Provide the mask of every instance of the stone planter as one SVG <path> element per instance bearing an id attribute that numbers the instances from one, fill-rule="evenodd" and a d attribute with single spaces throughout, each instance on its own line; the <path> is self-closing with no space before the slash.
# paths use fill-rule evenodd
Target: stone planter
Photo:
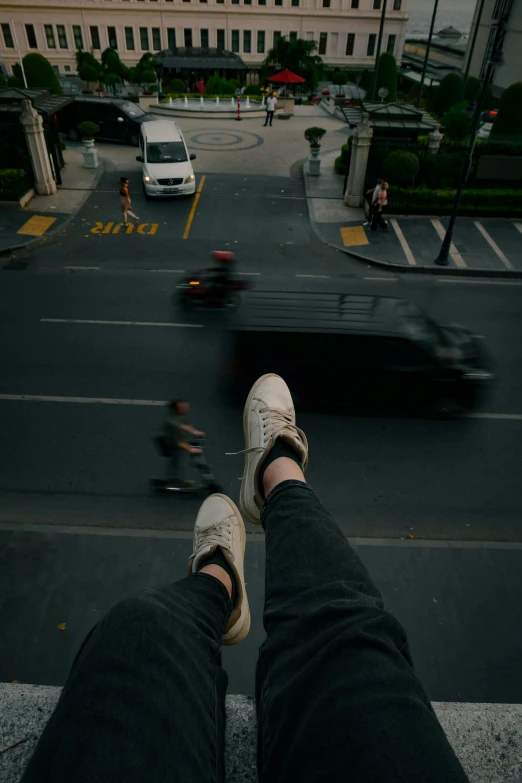
<path id="1" fill-rule="evenodd" d="M 82 152 L 84 160 L 84 167 L 89 168 L 98 168 L 98 155 L 97 150 L 94 145 L 94 139 L 83 139 L 83 148 Z"/>
<path id="2" fill-rule="evenodd" d="M 314 147 L 310 146 L 310 154 L 312 158 L 318 158 L 318 157 L 320 153 L 320 146 Z"/>

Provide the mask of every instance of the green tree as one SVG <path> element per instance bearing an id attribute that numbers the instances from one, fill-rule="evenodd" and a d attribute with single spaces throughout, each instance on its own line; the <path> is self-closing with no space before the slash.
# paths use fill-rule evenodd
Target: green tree
<path id="1" fill-rule="evenodd" d="M 121 60 L 116 50 L 109 47 L 101 53 L 101 66 L 99 79 L 102 84 L 111 88 L 115 94 L 116 85 L 131 80 L 131 71 Z"/>
<path id="2" fill-rule="evenodd" d="M 332 83 L 337 86 L 342 86 L 347 84 L 348 80 L 348 75 L 345 71 L 339 70 L 335 70 L 331 77 Z"/>
<path id="3" fill-rule="evenodd" d="M 101 65 L 91 53 L 78 50 L 75 54 L 78 74 L 81 80 L 87 83 L 89 90 L 91 82 L 98 82 L 101 74 Z"/>
<path id="4" fill-rule="evenodd" d="M 470 135 L 473 121 L 471 116 L 462 111 L 453 109 L 444 113 L 442 119 L 442 123 L 446 138 L 459 141 Z"/>
<path id="5" fill-rule="evenodd" d="M 48 89 L 52 94 L 59 95 L 63 95 L 63 91 L 60 85 L 56 74 L 49 60 L 39 53 L 34 52 L 24 56 L 23 61 L 23 65 L 28 89 Z"/>
<path id="6" fill-rule="evenodd" d="M 388 95 L 383 99 L 387 102 L 393 102 L 397 101 L 397 65 L 394 55 L 388 52 L 384 52 L 380 55 L 377 66 L 375 95 L 377 100 L 379 89 L 384 88 L 388 90 Z"/>
<path id="7" fill-rule="evenodd" d="M 134 68 L 128 69 L 128 74 L 126 78 L 133 83 L 148 87 L 157 81 L 156 66 L 156 59 L 153 53 L 148 52 L 143 55 L 138 63 Z"/>
<path id="8" fill-rule="evenodd" d="M 498 114 L 491 130 L 490 138 L 495 141 L 498 137 L 507 136 L 522 138 L 522 81 L 514 83 L 507 88 L 502 95 L 498 109 Z"/>
<path id="9" fill-rule="evenodd" d="M 273 48 L 269 50 L 262 66 L 261 77 L 272 74 L 274 70 L 283 70 L 287 69 L 303 77 L 309 89 L 315 89 L 323 71 L 323 63 L 322 58 L 314 54 L 317 48 L 317 42 L 300 39 L 290 41 L 282 36 L 275 41 Z"/>
<path id="10" fill-rule="evenodd" d="M 419 159 L 414 153 L 404 150 L 396 150 L 388 155 L 384 161 L 383 170 L 384 177 L 393 185 L 404 187 L 412 184 L 419 171 Z"/>
<path id="11" fill-rule="evenodd" d="M 478 79 L 469 75 L 465 83 L 463 99 L 470 103 L 477 100 L 481 83 L 479 79 Z M 492 108 L 493 104 L 493 100 L 491 86 L 487 85 L 484 92 L 482 107 L 484 110 Z"/>
<path id="12" fill-rule="evenodd" d="M 461 101 L 462 91 L 462 79 L 457 73 L 450 73 L 444 77 L 435 92 L 431 108 L 437 117 L 441 117 L 446 112 L 450 110 L 453 106 Z"/>

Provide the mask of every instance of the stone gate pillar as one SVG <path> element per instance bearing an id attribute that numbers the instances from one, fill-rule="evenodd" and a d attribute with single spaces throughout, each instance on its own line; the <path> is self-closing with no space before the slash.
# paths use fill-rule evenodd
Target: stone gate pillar
<path id="1" fill-rule="evenodd" d="M 22 105 L 21 122 L 23 126 L 35 178 L 35 188 L 38 193 L 44 195 L 51 195 L 56 192 L 57 188 L 53 176 L 43 129 L 43 122 L 42 118 L 29 100 L 23 100 Z"/>
<path id="2" fill-rule="evenodd" d="M 440 131 L 439 125 L 433 131 L 428 134 L 428 149 L 430 153 L 435 154 L 439 151 L 440 145 L 442 140 L 444 136 Z"/>
<path id="3" fill-rule="evenodd" d="M 363 203 L 364 193 L 364 185 L 370 145 L 373 134 L 373 129 L 369 124 L 370 115 L 364 111 L 361 122 L 355 129 L 352 138 L 352 145 L 347 189 L 344 195 L 344 201 L 347 206 L 354 207 L 359 207 Z"/>

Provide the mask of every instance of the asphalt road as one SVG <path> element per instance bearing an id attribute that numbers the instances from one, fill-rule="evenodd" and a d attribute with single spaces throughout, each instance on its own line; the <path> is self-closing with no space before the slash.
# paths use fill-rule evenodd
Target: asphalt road
<path id="1" fill-rule="evenodd" d="M 243 448 L 241 414 L 222 397 L 223 367 L 227 357 L 225 325 L 220 314 L 183 314 L 171 306 L 170 295 L 181 269 L 191 271 L 206 265 L 212 249 L 230 247 L 256 287 L 269 290 L 350 291 L 385 293 L 417 301 L 438 321 L 462 323 L 484 338 L 497 363 L 498 383 L 477 418 L 445 422 L 406 417 L 310 412 L 298 415 L 310 441 L 309 479 L 348 536 L 388 541 L 362 549 L 388 604 L 405 622 L 431 698 L 522 701 L 522 680 L 514 651 L 520 648 L 518 595 L 521 552 L 510 544 L 522 541 L 522 499 L 518 474 L 522 456 L 521 285 L 515 281 L 466 281 L 392 277 L 364 266 L 321 244 L 310 229 L 301 181 L 297 179 L 207 176 L 191 220 L 192 200 L 149 202 L 133 187 L 133 207 L 144 229 L 114 233 L 120 200 L 108 177 L 62 234 L 7 264 L 0 278 L 0 525 L 6 534 L 0 542 L 6 586 L 0 621 L 10 642 L 1 651 L 0 678 L 61 683 L 78 642 L 96 617 L 86 612 L 60 654 L 52 633 L 66 607 L 72 618 L 87 606 L 98 612 L 135 586 L 177 575 L 166 536 L 190 532 L 200 499 L 151 496 L 148 478 L 163 474 L 164 466 L 150 444 L 164 417 L 162 402 L 176 396 L 191 400 L 193 423 L 207 432 L 208 456 L 225 491 L 237 498 L 243 458 L 224 455 Z M 256 620 L 245 651 L 228 653 L 234 691 L 250 692 L 256 645 L 262 638 L 261 609 L 263 588 L 262 543 L 256 541 L 249 555 Z M 101 537 L 89 534 L 89 526 L 122 531 L 108 550 Z M 161 543 L 132 544 L 132 535 L 143 534 Z M 414 535 L 411 550 L 394 546 Z M 112 551 L 120 553 L 118 566 L 110 559 Z M 78 536 L 64 535 L 76 525 Z"/>

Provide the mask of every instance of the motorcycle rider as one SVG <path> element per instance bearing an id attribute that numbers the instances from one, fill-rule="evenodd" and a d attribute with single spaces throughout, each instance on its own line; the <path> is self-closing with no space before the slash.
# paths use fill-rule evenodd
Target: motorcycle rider
<path id="1" fill-rule="evenodd" d="M 217 266 L 210 269 L 214 274 L 212 290 L 212 294 L 218 304 L 221 304 L 226 298 L 236 271 L 236 261 L 234 253 L 229 251 L 214 251 L 212 254 L 213 259 L 217 262 Z"/>

